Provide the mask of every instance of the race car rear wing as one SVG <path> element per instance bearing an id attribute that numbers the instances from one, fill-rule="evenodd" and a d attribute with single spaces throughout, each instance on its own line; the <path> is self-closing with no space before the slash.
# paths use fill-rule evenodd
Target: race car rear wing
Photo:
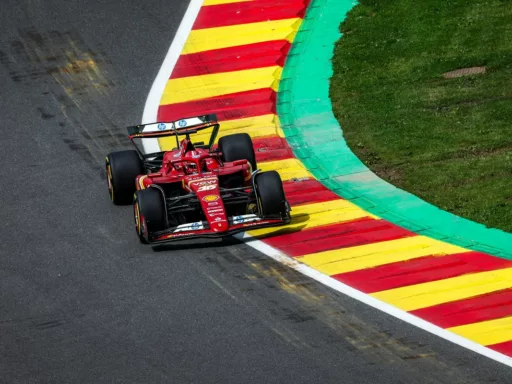
<path id="1" fill-rule="evenodd" d="M 157 122 L 148 124 L 132 126 L 127 127 L 128 133 L 130 139 L 137 138 L 149 138 L 162 137 L 176 135 L 186 135 L 191 134 L 203 129 L 217 126 L 217 129 L 213 130 L 218 132 L 218 122 L 216 114 L 209 114 L 200 116 L 185 118 L 170 122 Z"/>

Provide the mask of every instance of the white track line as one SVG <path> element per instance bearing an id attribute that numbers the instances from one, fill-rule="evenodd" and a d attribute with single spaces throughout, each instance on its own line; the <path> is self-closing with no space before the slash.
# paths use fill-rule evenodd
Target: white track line
<path id="1" fill-rule="evenodd" d="M 202 5 L 203 0 L 191 0 L 177 31 L 161 67 L 153 83 L 145 104 L 142 120 L 142 124 L 147 124 L 156 122 L 159 107 L 162 94 L 185 44 Z M 158 139 L 143 139 L 142 145 L 146 153 L 152 153 L 160 151 Z"/>
<path id="2" fill-rule="evenodd" d="M 263 253 L 273 259 L 339 292 L 397 318 L 442 338 L 475 352 L 504 364 L 508 366 L 512 367 L 512 358 L 455 334 L 413 315 L 355 289 L 316 270 L 286 255 L 277 249 L 270 246 L 261 241 L 256 240 L 246 233 L 233 236 L 248 245 Z"/>
<path id="3" fill-rule="evenodd" d="M 506 365 L 512 367 L 512 358 L 464 338 L 370 296 L 328 276 L 286 255 L 277 249 L 270 246 L 261 241 L 255 239 L 246 233 L 233 236 L 273 259 L 339 292 L 388 314 L 442 338 Z M 191 1 L 165 59 L 153 84 L 147 99 L 143 115 L 143 124 L 156 122 L 161 95 L 179 57 L 204 0 L 191 0 Z M 160 151 L 157 141 L 157 150 L 151 146 L 144 146 L 146 151 Z"/>

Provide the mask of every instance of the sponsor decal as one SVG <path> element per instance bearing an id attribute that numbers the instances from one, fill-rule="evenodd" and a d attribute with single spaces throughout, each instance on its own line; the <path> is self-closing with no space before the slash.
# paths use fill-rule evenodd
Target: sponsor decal
<path id="1" fill-rule="evenodd" d="M 255 215 L 253 214 L 249 214 L 247 215 L 242 215 L 233 217 L 233 224 L 240 224 L 252 222 L 257 221 L 261 221 L 261 219 Z"/>
<path id="2" fill-rule="evenodd" d="M 192 223 L 182 224 L 177 227 L 173 233 L 184 232 L 196 230 L 200 229 L 204 229 L 202 222 L 194 222 Z"/>
<path id="3" fill-rule="evenodd" d="M 192 183 L 202 186 L 216 184 L 216 179 L 212 179 L 208 180 L 203 180 L 195 182 Z"/>
<path id="4" fill-rule="evenodd" d="M 220 196 L 216 195 L 207 195 L 203 197 L 202 200 L 206 202 L 214 202 L 218 200 L 219 200 Z"/>
<path id="5" fill-rule="evenodd" d="M 189 187 L 193 186 L 191 185 L 203 187 L 206 186 L 213 186 L 213 188 L 199 188 L 199 191 L 202 191 L 214 189 L 216 184 L 217 184 L 217 179 L 215 178 L 211 178 L 209 179 L 198 179 L 190 181 L 188 185 L 189 185 Z"/>
<path id="6" fill-rule="evenodd" d="M 177 237 L 188 236 L 188 234 L 184 233 L 172 233 L 174 234 L 170 234 L 163 238 L 173 238 Z"/>
<path id="7" fill-rule="evenodd" d="M 265 222 L 262 223 L 257 221 L 252 221 L 254 222 L 251 222 L 243 224 L 243 227 L 247 227 L 263 224 L 265 224 Z"/>
<path id="8" fill-rule="evenodd" d="M 221 217 L 217 217 L 214 221 L 220 221 L 223 219 Z"/>
<path id="9" fill-rule="evenodd" d="M 186 127 L 187 125 L 187 121 L 183 119 L 179 121 L 178 122 L 178 126 L 181 127 Z"/>
<path id="10" fill-rule="evenodd" d="M 210 207 L 215 207 L 220 205 L 219 202 L 210 202 L 212 203 L 208 203 L 208 208 L 206 209 L 210 209 Z"/>
<path id="11" fill-rule="evenodd" d="M 197 191 L 199 192 L 202 191 L 214 190 L 217 187 L 214 185 L 207 185 L 203 186 L 200 186 Z"/>
<path id="12" fill-rule="evenodd" d="M 225 213 L 225 211 L 223 207 L 222 208 L 219 204 L 215 207 L 207 207 L 206 210 L 206 214 L 211 217 L 219 216 L 223 216 Z"/>
<path id="13" fill-rule="evenodd" d="M 166 129 L 166 124 L 164 123 L 159 123 L 157 127 L 158 129 L 158 130 L 162 131 Z"/>

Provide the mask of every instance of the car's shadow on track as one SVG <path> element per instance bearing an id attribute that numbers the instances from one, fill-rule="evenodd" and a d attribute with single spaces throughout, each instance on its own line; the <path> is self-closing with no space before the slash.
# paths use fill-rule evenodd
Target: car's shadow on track
<path id="1" fill-rule="evenodd" d="M 232 246 L 240 243 L 241 242 L 231 236 L 227 236 L 223 238 L 213 239 L 200 239 L 177 241 L 172 243 L 157 245 L 153 245 L 152 248 L 154 252 L 184 251 L 188 250 L 197 249 L 203 249 L 215 247 L 223 247 Z"/>
<path id="2" fill-rule="evenodd" d="M 238 239 L 232 236 L 228 236 L 216 239 L 202 239 L 178 241 L 171 243 L 152 246 L 154 252 L 158 252 L 181 251 L 193 249 L 204 249 L 214 247 L 224 247 L 231 246 L 243 243 L 250 245 L 251 242 L 267 239 L 273 237 L 285 235 L 300 232 L 305 228 L 310 217 L 308 214 L 302 214 L 292 218 L 292 223 L 285 227 L 278 227 L 270 228 L 268 233 L 255 237 L 247 237 L 242 239 Z"/>

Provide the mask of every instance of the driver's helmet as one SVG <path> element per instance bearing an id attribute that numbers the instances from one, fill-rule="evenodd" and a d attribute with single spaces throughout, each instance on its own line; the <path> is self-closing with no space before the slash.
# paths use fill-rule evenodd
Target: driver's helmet
<path id="1" fill-rule="evenodd" d="M 188 173 L 193 173 L 197 172 L 197 165 L 193 162 L 186 162 L 184 165 L 184 167 Z"/>

